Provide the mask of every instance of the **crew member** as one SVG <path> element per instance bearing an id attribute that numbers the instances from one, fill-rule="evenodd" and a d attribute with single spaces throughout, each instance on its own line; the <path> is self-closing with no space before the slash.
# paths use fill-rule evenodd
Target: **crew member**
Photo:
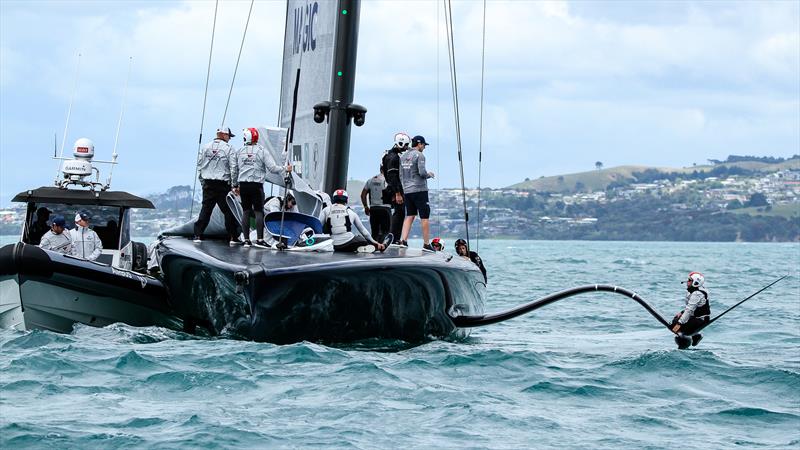
<path id="1" fill-rule="evenodd" d="M 274 196 L 269 198 L 264 206 L 267 215 L 274 212 L 279 212 L 283 209 L 287 212 L 299 212 L 297 205 L 296 200 L 291 191 L 288 191 L 285 196 L 285 200 L 279 196 Z M 273 237 L 269 232 L 266 237 L 266 244 L 271 247 L 279 241 Z"/>
<path id="2" fill-rule="evenodd" d="M 365 184 L 361 194 L 361 201 L 364 206 L 365 213 L 369 218 L 372 236 L 379 241 L 383 241 L 383 239 L 389 231 L 391 219 L 391 205 L 385 202 L 383 193 L 387 186 L 382 168 L 379 174 L 369 179 Z M 366 199 L 369 195 L 369 200 Z"/>
<path id="3" fill-rule="evenodd" d="M 320 219 L 323 225 L 323 231 L 332 236 L 335 251 L 369 253 L 373 252 L 377 249 L 381 251 L 385 250 L 385 245 L 376 241 L 364 227 L 357 214 L 347 206 L 348 194 L 344 189 L 338 189 L 333 193 L 332 200 L 333 204 L 322 211 Z M 354 225 L 360 234 L 356 235 L 352 230 Z"/>
<path id="4" fill-rule="evenodd" d="M 710 319 L 710 306 L 708 298 L 708 292 L 704 285 L 705 277 L 699 272 L 691 272 L 685 282 L 687 291 L 685 298 L 685 306 L 683 310 L 675 315 L 671 325 L 672 331 L 678 334 L 691 335 L 708 323 Z M 692 345 L 697 345 L 702 338 L 699 333 L 692 336 Z"/>
<path id="5" fill-rule="evenodd" d="M 425 159 L 423 152 L 427 144 L 424 137 L 417 135 L 412 140 L 412 149 L 401 156 L 400 166 L 400 174 L 404 195 L 404 202 L 407 216 L 404 220 L 400 245 L 407 245 L 407 239 L 415 218 L 419 214 L 421 221 L 424 244 L 423 248 L 431 250 L 430 241 L 430 226 L 429 222 L 430 212 L 427 179 L 434 177 L 434 173 L 426 170 Z"/>
<path id="6" fill-rule="evenodd" d="M 65 224 L 66 222 L 63 216 L 58 215 L 53 218 L 51 225 L 51 229 L 45 233 L 40 242 L 39 247 L 43 249 L 70 255 L 72 254 L 72 240 L 69 232 L 65 232 Z"/>
<path id="7" fill-rule="evenodd" d="M 97 233 L 89 227 L 91 217 L 89 213 L 85 211 L 77 213 L 74 220 L 77 227 L 69 231 L 72 244 L 72 256 L 78 257 L 92 261 L 96 260 L 101 254 L 103 247 L 101 240 Z"/>
<path id="8" fill-rule="evenodd" d="M 267 171 L 277 174 L 282 174 L 284 169 L 276 164 L 271 154 L 259 144 L 259 134 L 257 128 L 248 128 L 243 130 L 244 145 L 241 149 L 234 151 L 230 161 L 231 180 L 234 191 L 240 195 L 243 214 L 241 226 L 244 234 L 244 246 L 249 248 L 252 244 L 250 237 L 250 218 L 255 217 L 257 241 L 256 246 L 266 247 L 268 243 L 264 242 L 264 210 L 265 196 L 263 184 L 266 179 Z M 291 171 L 291 165 L 285 168 L 287 173 Z"/>
<path id="9" fill-rule="evenodd" d="M 485 281 L 488 281 L 487 272 L 481 258 L 477 253 L 468 249 L 467 242 L 463 239 L 458 239 L 455 243 L 455 249 L 457 254 L 462 257 L 471 261 L 478 266 L 484 277 Z"/>
<path id="10" fill-rule="evenodd" d="M 390 228 L 394 238 L 394 243 L 399 243 L 405 215 L 405 208 L 403 204 L 404 200 L 402 183 L 400 179 L 400 155 L 408 149 L 411 141 L 410 137 L 406 134 L 401 132 L 394 135 L 394 146 L 384 154 L 381 165 L 387 185 L 384 195 L 385 195 L 384 202 L 388 201 L 392 209 L 391 223 Z"/>
<path id="11" fill-rule="evenodd" d="M 232 147 L 228 142 L 230 138 L 235 136 L 228 127 L 217 128 L 216 139 L 202 147 L 198 157 L 197 166 L 199 173 L 198 177 L 202 185 L 202 206 L 198 217 L 194 225 L 194 242 L 200 242 L 203 234 L 209 222 L 215 205 L 222 211 L 225 219 L 225 225 L 231 245 L 241 244 L 238 227 L 236 220 L 226 201 L 226 197 L 231 188 L 231 176 L 230 172 Z"/>
<path id="12" fill-rule="evenodd" d="M 444 249 L 444 241 L 439 237 L 435 237 L 437 238 L 433 238 L 431 242 L 431 246 L 434 251 L 443 251 Z"/>
<path id="13" fill-rule="evenodd" d="M 50 226 L 47 224 L 49 217 L 52 211 L 43 206 L 36 209 L 36 220 L 30 226 L 28 234 L 29 238 L 28 242 L 32 244 L 38 244 L 44 235 L 46 233 L 50 230 Z"/>

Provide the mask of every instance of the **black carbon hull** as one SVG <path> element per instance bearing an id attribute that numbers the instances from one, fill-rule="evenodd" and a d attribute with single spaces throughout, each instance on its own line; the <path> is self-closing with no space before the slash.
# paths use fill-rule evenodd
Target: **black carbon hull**
<path id="1" fill-rule="evenodd" d="M 224 242 L 211 241 L 195 244 L 184 238 L 164 238 L 157 247 L 159 264 L 177 314 L 184 318 L 188 332 L 199 326 L 214 334 L 230 331 L 245 338 L 282 344 L 301 341 L 348 342 L 372 338 L 393 339 L 416 342 L 439 338 L 457 338 L 466 336 L 466 329 L 456 327 L 452 318 L 464 314 L 471 315 L 483 313 L 485 284 L 482 274 L 472 262 L 448 254 L 391 248 L 382 254 L 304 253 L 230 247 Z"/>
<path id="2" fill-rule="evenodd" d="M 137 326 L 159 326 L 180 330 L 183 325 L 181 320 L 174 315 L 163 284 L 155 278 L 101 264 L 44 251 L 35 246 L 17 242 L 0 248 L 0 327 L 26 330 L 41 329 L 64 333 L 71 332 L 75 323 L 100 327 L 119 322 Z"/>

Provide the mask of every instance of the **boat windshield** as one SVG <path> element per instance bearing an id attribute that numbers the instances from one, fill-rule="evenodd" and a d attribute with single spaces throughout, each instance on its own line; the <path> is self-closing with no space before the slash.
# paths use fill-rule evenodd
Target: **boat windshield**
<path id="1" fill-rule="evenodd" d="M 90 226 L 100 237 L 104 249 L 115 250 L 120 249 L 120 230 L 127 224 L 122 222 L 125 217 L 123 208 L 112 206 L 90 205 L 71 205 L 48 203 L 36 203 L 30 202 L 28 205 L 25 229 L 23 233 L 23 242 L 34 245 L 38 245 L 42 237 L 51 227 L 52 219 L 59 215 L 64 216 L 67 230 L 76 228 L 74 220 L 76 213 L 85 211 L 91 215 Z M 126 237 L 128 233 L 123 233 Z"/>

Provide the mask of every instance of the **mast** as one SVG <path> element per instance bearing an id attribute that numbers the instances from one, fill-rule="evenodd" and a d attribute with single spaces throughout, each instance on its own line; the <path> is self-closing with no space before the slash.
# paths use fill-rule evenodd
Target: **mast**
<path id="1" fill-rule="evenodd" d="M 355 117 L 356 126 L 363 124 L 365 108 L 353 104 L 359 20 L 360 0 L 338 0 L 338 6 L 331 86 L 331 96 L 328 115 L 329 121 L 326 158 L 326 171 L 323 183 L 323 191 L 330 193 L 337 189 L 346 187 L 349 156 L 351 125 L 350 119 Z"/>

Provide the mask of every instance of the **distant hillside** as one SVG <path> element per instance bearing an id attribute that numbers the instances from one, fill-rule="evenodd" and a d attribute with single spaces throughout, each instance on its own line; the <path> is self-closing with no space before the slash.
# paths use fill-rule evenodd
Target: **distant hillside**
<path id="1" fill-rule="evenodd" d="M 796 158 L 773 164 L 754 161 L 746 161 L 697 166 L 682 168 L 665 168 L 629 165 L 556 176 L 542 177 L 517 183 L 507 187 L 509 189 L 523 189 L 547 192 L 573 193 L 580 191 L 592 191 L 605 190 L 611 183 L 634 183 L 638 181 L 633 173 L 643 173 L 647 171 L 655 171 L 667 174 L 673 173 L 688 174 L 695 172 L 709 172 L 735 168 L 751 171 L 766 172 L 773 172 L 788 169 L 800 170 L 800 158 Z"/>

